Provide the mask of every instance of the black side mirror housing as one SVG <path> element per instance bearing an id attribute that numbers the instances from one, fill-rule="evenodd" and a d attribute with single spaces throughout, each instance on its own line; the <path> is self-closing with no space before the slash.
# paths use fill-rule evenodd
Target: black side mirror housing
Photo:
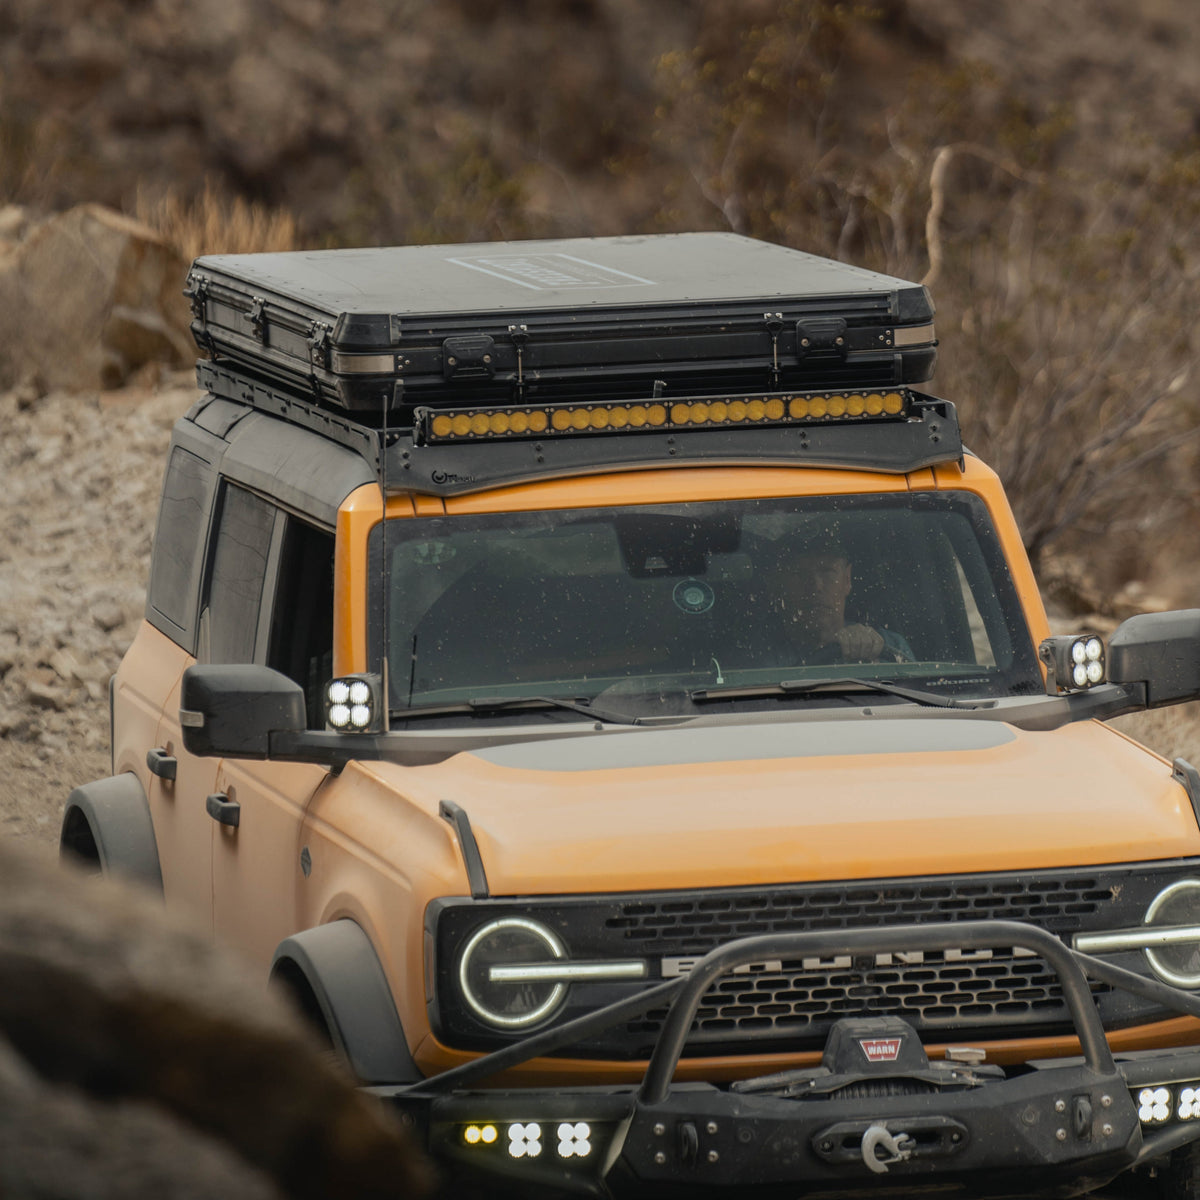
<path id="1" fill-rule="evenodd" d="M 278 732 L 300 733 L 306 729 L 306 705 L 303 688 L 280 672 L 260 665 L 232 665 L 198 664 L 185 669 L 181 683 L 180 718 L 184 748 L 192 755 L 238 758 L 266 759 L 270 752 L 270 734 Z"/>
<path id="2" fill-rule="evenodd" d="M 1123 622 L 1108 640 L 1108 678 L 1113 684 L 1144 684 L 1146 708 L 1156 708 L 1200 698 L 1200 608 L 1136 615 Z"/>

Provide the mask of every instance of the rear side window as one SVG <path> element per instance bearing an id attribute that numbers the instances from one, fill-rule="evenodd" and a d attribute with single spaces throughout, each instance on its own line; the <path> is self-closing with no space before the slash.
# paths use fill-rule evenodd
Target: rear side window
<path id="1" fill-rule="evenodd" d="M 212 469 L 204 460 L 180 447 L 175 447 L 170 456 L 165 477 L 154 544 L 148 599 L 149 609 L 173 628 L 163 629 L 179 640 L 190 637 L 194 622 L 195 603 L 203 557 L 212 487 Z"/>
<path id="2" fill-rule="evenodd" d="M 207 620 L 209 661 L 216 663 L 248 663 L 254 661 L 255 643 L 277 509 L 270 503 L 245 489 L 226 483 L 221 504 L 208 591 Z"/>
<path id="3" fill-rule="evenodd" d="M 289 676 L 305 689 L 310 728 L 324 728 L 323 684 L 332 676 L 334 543 L 333 535 L 287 516 L 277 574 L 267 664 Z"/>

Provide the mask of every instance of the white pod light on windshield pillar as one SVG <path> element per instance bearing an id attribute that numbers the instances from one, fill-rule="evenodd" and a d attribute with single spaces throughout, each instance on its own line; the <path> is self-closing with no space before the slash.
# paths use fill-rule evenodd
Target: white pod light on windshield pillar
<path id="1" fill-rule="evenodd" d="M 1057 635 L 1047 639 L 1039 646 L 1039 656 L 1047 668 L 1047 694 L 1056 695 L 1062 692 L 1077 692 L 1093 687 L 1106 680 L 1104 642 L 1096 635 Z"/>
<path id="2" fill-rule="evenodd" d="M 381 675 L 376 674 L 362 674 L 339 677 L 331 680 L 325 686 L 325 716 L 327 728 L 334 731 L 356 733 L 376 733 L 382 729 L 383 702 Z"/>

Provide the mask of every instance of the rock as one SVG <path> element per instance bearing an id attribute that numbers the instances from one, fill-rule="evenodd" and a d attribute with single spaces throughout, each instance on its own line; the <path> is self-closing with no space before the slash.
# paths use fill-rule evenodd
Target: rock
<path id="1" fill-rule="evenodd" d="M 0 385 L 35 374 L 48 386 L 82 389 L 116 385 L 147 361 L 185 362 L 196 356 L 188 332 L 189 314 L 179 290 L 187 268 L 177 252 L 147 226 L 99 205 L 85 204 L 39 223 L 13 253 L 0 260 Z"/>
<path id="2" fill-rule="evenodd" d="M 6 241 L 17 242 L 23 237 L 32 219 L 30 212 L 26 207 L 14 204 L 0 205 L 0 238 Z"/>
<path id="3" fill-rule="evenodd" d="M 147 1106 L 135 1104 L 96 1106 L 75 1092 L 40 1079 L 5 1041 L 0 1039 L 0 1191 L 6 1196 L 67 1200 L 77 1194 L 86 1163 L 89 1177 L 86 1194 L 96 1200 L 116 1200 L 123 1196 L 168 1196 L 183 1200 L 220 1196 L 238 1200 L 273 1200 L 281 1195 L 267 1179 L 230 1151 Z"/>
<path id="4" fill-rule="evenodd" d="M 125 613 L 121 606 L 115 603 L 107 602 L 100 602 L 93 606 L 91 613 L 92 620 L 99 629 L 106 633 L 110 633 L 121 626 L 125 619 Z"/>
<path id="5" fill-rule="evenodd" d="M 84 682 L 85 677 L 79 664 L 71 653 L 64 649 L 59 649 L 50 655 L 49 665 L 62 680 L 69 684 L 80 684 Z"/>
<path id="6" fill-rule="evenodd" d="M 68 695 L 60 688 L 35 681 L 31 681 L 25 686 L 24 697 L 28 703 L 37 708 L 44 709 L 63 710 L 68 704 Z"/>
<path id="7" fill-rule="evenodd" d="M 29 411 L 45 393 L 46 389 L 44 383 L 36 371 L 27 371 L 13 390 L 13 395 L 18 411 Z"/>
<path id="8" fill-rule="evenodd" d="M 0 736 L 7 737 L 16 737 L 26 731 L 29 726 L 28 715 L 11 709 L 0 710 Z"/>
<path id="9" fill-rule="evenodd" d="M 75 1196 L 136 1200 L 164 1197 L 416 1197 L 428 1192 L 427 1166 L 396 1121 L 331 1064 L 294 1015 L 200 933 L 167 916 L 156 899 L 101 879 L 83 879 L 0 841 L 0 1117 L 0 1196 L 64 1200 Z"/>

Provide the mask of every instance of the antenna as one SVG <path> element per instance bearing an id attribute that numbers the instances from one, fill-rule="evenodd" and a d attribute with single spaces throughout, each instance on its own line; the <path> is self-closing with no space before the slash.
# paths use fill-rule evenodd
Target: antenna
<path id="1" fill-rule="evenodd" d="M 388 440 L 388 425 L 389 393 L 386 387 L 381 389 L 382 406 L 379 445 L 379 475 L 382 505 L 380 532 L 380 581 L 382 605 L 382 646 L 380 674 L 382 682 L 383 710 L 383 731 L 387 732 L 390 727 L 389 639 L 390 627 L 390 596 L 387 549 L 387 506 L 386 459 Z"/>

